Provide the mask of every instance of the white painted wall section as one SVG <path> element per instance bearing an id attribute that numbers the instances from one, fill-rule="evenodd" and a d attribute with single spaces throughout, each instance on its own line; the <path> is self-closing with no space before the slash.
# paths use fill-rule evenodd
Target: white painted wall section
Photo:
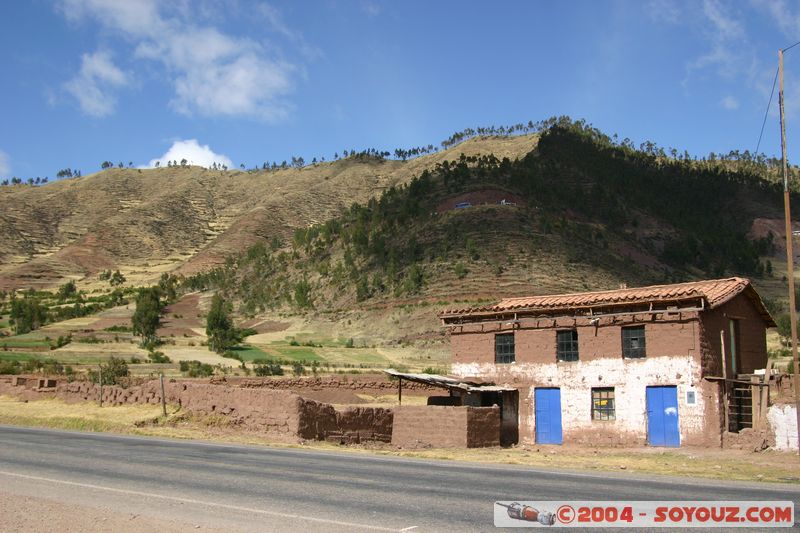
<path id="1" fill-rule="evenodd" d="M 798 451 L 797 421 L 796 408 L 794 405 L 783 404 L 771 406 L 767 414 L 768 421 L 772 428 L 775 434 L 775 448 L 778 450 L 791 450 Z"/>

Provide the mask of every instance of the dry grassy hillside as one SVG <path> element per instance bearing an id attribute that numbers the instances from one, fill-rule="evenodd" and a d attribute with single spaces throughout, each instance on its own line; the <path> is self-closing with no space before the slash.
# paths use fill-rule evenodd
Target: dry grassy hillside
<path id="1" fill-rule="evenodd" d="M 79 178 L 68 179 L 38 187 L 23 185 L 0 188 L 0 289 L 55 286 L 69 279 L 91 282 L 99 270 L 120 268 L 132 283 L 147 283 L 166 271 L 193 273 L 222 262 L 227 255 L 240 251 L 259 240 L 269 240 L 276 236 L 285 241 L 295 229 L 327 220 L 354 202 L 365 202 L 392 186 L 407 183 L 416 175 L 442 161 L 465 155 L 488 154 L 515 159 L 536 147 L 536 135 L 513 137 L 471 139 L 448 150 L 408 161 L 349 159 L 297 169 L 270 171 L 215 171 L 194 167 L 178 167 L 147 170 L 115 168 Z"/>

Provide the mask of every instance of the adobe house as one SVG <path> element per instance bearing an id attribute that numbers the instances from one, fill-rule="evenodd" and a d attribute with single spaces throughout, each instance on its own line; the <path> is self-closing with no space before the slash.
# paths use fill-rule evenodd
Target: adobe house
<path id="1" fill-rule="evenodd" d="M 452 374 L 463 380 L 494 383 L 500 387 L 516 389 L 519 398 L 504 393 L 500 403 L 519 402 L 515 405 L 502 405 L 504 432 L 515 431 L 522 443 L 559 444 L 565 443 L 670 446 L 690 445 L 719 446 L 726 427 L 731 433 L 760 423 L 767 404 L 757 370 L 766 368 L 767 356 L 765 331 L 776 324 L 748 279 L 739 278 L 723 279 L 595 292 L 505 299 L 493 306 L 442 311 L 439 316 L 450 337 L 453 357 Z"/>

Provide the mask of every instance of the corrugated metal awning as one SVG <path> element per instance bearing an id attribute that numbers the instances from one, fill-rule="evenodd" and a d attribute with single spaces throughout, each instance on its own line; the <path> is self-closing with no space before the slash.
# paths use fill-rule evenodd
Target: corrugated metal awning
<path id="1" fill-rule="evenodd" d="M 517 389 L 509 387 L 498 386 L 490 382 L 480 382 L 460 380 L 446 376 L 431 374 L 423 374 L 405 373 L 392 369 L 388 369 L 383 371 L 390 375 L 398 378 L 434 386 L 450 389 L 456 389 L 468 392 L 492 392 L 513 391 Z"/>

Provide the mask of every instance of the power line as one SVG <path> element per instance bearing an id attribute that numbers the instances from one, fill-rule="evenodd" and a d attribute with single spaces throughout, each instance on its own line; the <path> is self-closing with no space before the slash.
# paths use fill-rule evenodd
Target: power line
<path id="1" fill-rule="evenodd" d="M 778 75 L 778 70 L 776 67 L 775 77 L 774 77 L 772 89 L 762 124 L 756 149 L 753 155 L 757 156 L 760 148 L 760 144 L 762 140 L 766 122 L 768 117 L 768 114 L 774 94 L 776 84 Z M 800 41 L 799 41 L 781 50 L 784 53 L 794 47 L 800 45 Z"/>
<path id="2" fill-rule="evenodd" d="M 773 97 L 778 75 L 778 69 L 776 69 L 772 89 L 767 107 L 765 111 L 765 115 L 763 120 L 759 137 L 756 150 L 753 155 L 757 157 L 760 146 L 762 140 L 763 134 L 769 111 Z M 800 44 L 799 42 L 795 44 Z"/>
<path id="3" fill-rule="evenodd" d="M 783 49 L 782 51 L 785 52 L 794 47 L 798 45 L 800 45 L 800 41 L 797 42 L 788 47 Z"/>

